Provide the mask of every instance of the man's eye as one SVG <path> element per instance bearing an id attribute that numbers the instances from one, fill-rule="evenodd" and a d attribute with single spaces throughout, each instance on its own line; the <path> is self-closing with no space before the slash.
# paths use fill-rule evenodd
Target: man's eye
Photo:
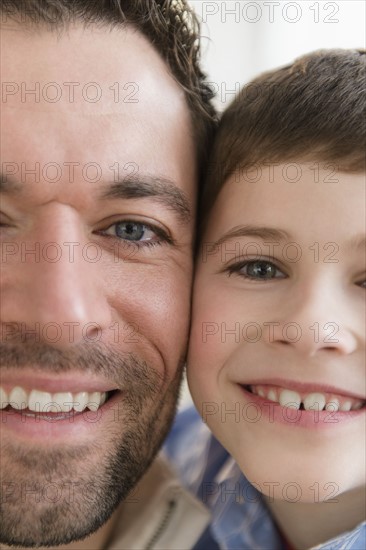
<path id="1" fill-rule="evenodd" d="M 149 242 L 152 241 L 159 242 L 161 235 L 157 234 L 161 232 L 153 229 L 145 224 L 133 221 L 124 221 L 122 222 L 117 222 L 111 225 L 104 233 L 107 235 L 115 237 L 122 239 L 126 241 L 137 242 L 145 241 Z"/>
<path id="2" fill-rule="evenodd" d="M 242 262 L 239 264 L 234 265 L 229 268 L 229 273 L 232 274 L 234 273 L 248 279 L 257 280 L 262 280 L 281 279 L 286 278 L 286 275 L 271 262 L 264 260 L 255 260 L 251 261 Z"/>

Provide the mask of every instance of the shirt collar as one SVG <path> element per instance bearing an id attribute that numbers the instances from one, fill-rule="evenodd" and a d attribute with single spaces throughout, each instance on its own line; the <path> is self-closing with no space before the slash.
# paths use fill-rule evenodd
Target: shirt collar
<path id="1" fill-rule="evenodd" d="M 209 503 L 212 514 L 211 530 L 221 548 L 251 548 L 251 550 L 286 550 L 286 545 L 266 505 L 262 494 L 246 479 L 236 462 L 231 456 L 227 455 L 228 457 L 218 471 L 214 479 L 214 490 Z M 366 547 L 366 520 L 353 529 L 309 550 L 359 550 Z M 220 445 L 217 441 L 212 439 L 213 446 Z"/>

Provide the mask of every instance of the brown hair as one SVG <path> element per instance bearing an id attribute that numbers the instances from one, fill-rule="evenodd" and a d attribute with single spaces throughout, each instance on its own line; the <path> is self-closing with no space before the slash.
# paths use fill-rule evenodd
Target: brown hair
<path id="1" fill-rule="evenodd" d="M 9 19 L 18 23 L 24 23 L 30 26 L 43 27 L 50 30 L 62 28 L 70 23 L 80 21 L 86 26 L 93 24 L 106 24 L 111 26 L 130 25 L 144 34 L 166 62 L 173 76 L 184 91 L 191 115 L 198 151 L 198 160 L 200 172 L 204 170 L 210 150 L 216 122 L 215 111 L 211 103 L 213 92 L 206 81 L 206 77 L 200 68 L 200 26 L 197 18 L 185 0 L 2 0 L 0 6 L 3 22 Z"/>
<path id="2" fill-rule="evenodd" d="M 244 87 L 223 115 L 216 138 L 201 199 L 201 212 L 205 218 L 213 205 L 224 183 L 237 170 L 248 170 L 263 164 L 298 160 L 334 163 L 338 170 L 360 172 L 365 170 L 366 132 L 366 103 L 365 98 L 366 76 L 366 50 L 322 50 L 303 56 L 290 65 L 263 74 Z"/>

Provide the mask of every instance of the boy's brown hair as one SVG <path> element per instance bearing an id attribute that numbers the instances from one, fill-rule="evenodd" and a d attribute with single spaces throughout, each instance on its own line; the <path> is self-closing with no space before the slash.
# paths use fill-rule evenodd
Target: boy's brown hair
<path id="1" fill-rule="evenodd" d="M 163 58 L 175 79 L 184 91 L 191 114 L 193 130 L 197 147 L 198 164 L 201 172 L 205 169 L 216 125 L 216 115 L 212 102 L 213 93 L 200 66 L 200 25 L 198 19 L 186 0 L 0 0 L 0 11 L 2 23 L 13 22 L 32 28 L 44 28 L 50 30 L 59 30 L 66 27 L 71 23 L 80 22 L 86 26 L 93 24 L 114 27 L 129 26 L 138 30 L 144 35 Z M 120 55 L 127 55 L 122 51 Z"/>
<path id="2" fill-rule="evenodd" d="M 208 174 L 201 198 L 201 212 L 205 218 L 213 205 L 224 183 L 238 169 L 241 174 L 261 165 L 292 161 L 332 163 L 335 169 L 343 171 L 360 172 L 365 170 L 366 132 L 366 59 L 365 50 L 321 50 L 301 57 L 290 65 L 263 74 L 244 87 L 222 116 L 210 161 Z"/>

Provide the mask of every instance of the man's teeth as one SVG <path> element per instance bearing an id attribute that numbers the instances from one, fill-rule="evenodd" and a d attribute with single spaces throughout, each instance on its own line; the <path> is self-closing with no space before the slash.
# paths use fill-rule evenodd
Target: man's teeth
<path id="1" fill-rule="evenodd" d="M 100 406 L 104 404 L 107 399 L 107 392 L 80 392 L 76 393 L 66 392 L 50 393 L 41 391 L 34 389 L 27 393 L 21 386 L 14 387 L 8 394 L 0 385 L 0 409 L 4 409 L 9 405 L 13 408 L 19 410 L 28 409 L 34 412 L 45 413 L 56 412 L 54 413 L 69 412 L 73 409 L 77 412 L 81 412 L 87 408 L 93 411 L 98 410 Z"/>
<path id="2" fill-rule="evenodd" d="M 335 412 L 339 411 L 346 412 L 359 409 L 365 405 L 365 401 L 344 396 L 317 392 L 302 394 L 292 390 L 264 385 L 252 385 L 248 387 L 252 393 L 261 397 L 278 403 L 282 406 L 296 409 L 300 409 L 301 405 L 304 410 L 317 410 L 319 411 L 326 410 L 330 412 Z"/>

